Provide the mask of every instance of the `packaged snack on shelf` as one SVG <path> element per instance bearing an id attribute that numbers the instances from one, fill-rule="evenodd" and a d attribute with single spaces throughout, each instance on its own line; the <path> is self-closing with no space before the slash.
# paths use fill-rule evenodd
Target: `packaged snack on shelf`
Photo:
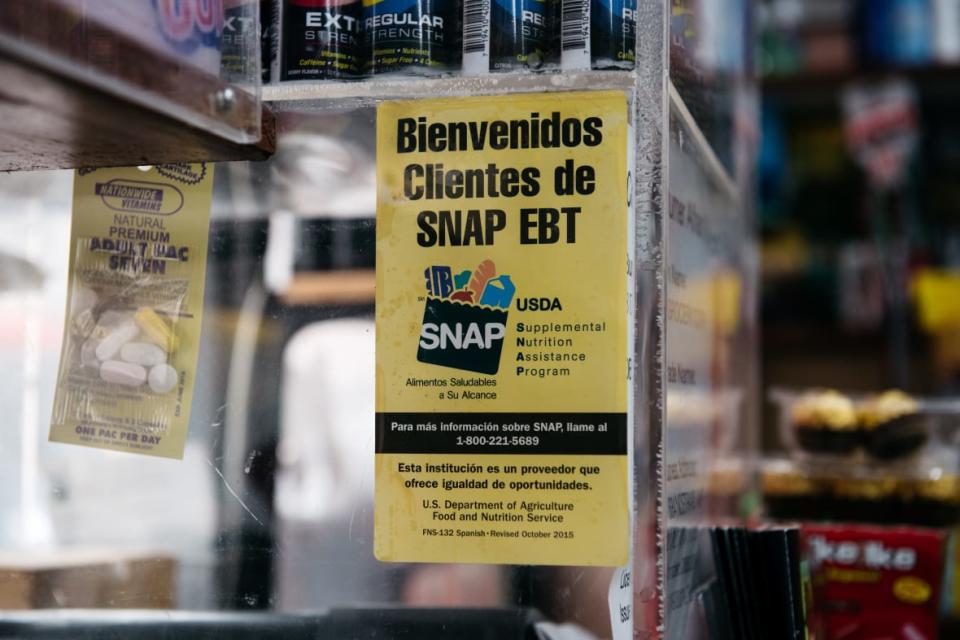
<path id="1" fill-rule="evenodd" d="M 797 467 L 794 462 L 787 460 L 774 460 L 765 462 L 761 477 L 761 489 L 767 516 L 777 520 L 820 520 L 829 519 L 830 515 L 829 495 L 820 479 L 805 473 Z"/>
<path id="2" fill-rule="evenodd" d="M 905 527 L 883 527 L 842 524 L 834 525 L 803 525 L 802 535 L 808 551 L 816 605 L 817 637 L 826 640 L 934 640 L 939 637 L 939 612 L 946 546 L 946 534 L 938 531 Z"/>
<path id="3" fill-rule="evenodd" d="M 854 404 L 850 399 L 836 391 L 827 390 L 820 392 L 808 392 L 795 399 L 790 410 L 794 438 L 799 447 L 808 451 L 830 453 L 849 453 L 856 449 L 860 442 L 860 436 Z"/>
<path id="4" fill-rule="evenodd" d="M 927 456 L 898 464 L 838 464 L 829 461 L 803 460 L 767 460 L 761 475 L 761 483 L 766 512 L 769 517 L 780 520 L 858 522 L 939 527 L 952 527 L 960 523 L 960 475 L 953 450 L 946 450 L 936 455 Z"/>
<path id="5" fill-rule="evenodd" d="M 920 403 L 912 397 L 898 390 L 891 390 L 864 400 L 860 403 L 857 410 L 859 423 L 863 434 L 863 442 L 866 449 L 873 457 L 880 459 L 892 459 L 908 455 L 922 448 L 929 438 L 927 417 L 921 410 Z"/>
<path id="6" fill-rule="evenodd" d="M 945 439 L 954 440 L 960 424 L 960 402 L 952 399 L 916 397 L 899 390 L 889 390 L 878 393 L 849 394 L 829 389 L 816 389 L 801 391 L 774 389 L 770 395 L 780 412 L 780 435 L 787 450 L 794 457 L 825 457 L 855 459 L 859 456 L 880 463 L 907 459 L 927 451 L 935 450 L 946 444 Z"/>
<path id="7" fill-rule="evenodd" d="M 52 441 L 173 458 L 182 457 L 188 425 L 200 338 L 213 168 L 204 164 L 161 165 L 145 170 L 134 168 L 80 170 L 75 177 L 68 298 L 64 336 L 50 434 Z"/>

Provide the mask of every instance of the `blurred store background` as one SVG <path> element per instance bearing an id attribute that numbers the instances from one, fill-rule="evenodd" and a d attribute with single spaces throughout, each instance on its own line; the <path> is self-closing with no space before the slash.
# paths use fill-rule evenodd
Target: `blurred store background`
<path id="1" fill-rule="evenodd" d="M 766 386 L 830 386 L 866 391 L 894 386 L 920 393 L 942 394 L 957 390 L 960 362 L 960 204 L 960 3 L 950 0 L 770 0 L 761 4 L 759 14 L 763 142 L 760 163 L 759 225 L 763 258 L 763 361 Z"/>
<path id="2" fill-rule="evenodd" d="M 762 252 L 761 289 L 764 449 L 762 484 L 767 518 L 805 520 L 807 540 L 813 540 L 814 581 L 819 608 L 827 617 L 827 638 L 930 637 L 938 613 L 930 601 L 942 597 L 941 615 L 953 619 L 957 611 L 956 560 L 944 535 L 960 523 L 958 469 L 960 363 L 960 3 L 955 0 L 764 0 L 758 8 L 763 134 L 759 170 L 758 225 Z M 922 580 L 933 588 L 911 603 L 885 581 L 902 579 L 854 562 L 865 573 L 853 577 L 828 551 L 845 542 L 860 543 L 867 538 L 923 551 L 934 567 Z M 937 591 L 939 565 L 944 567 L 942 594 Z M 947 626 L 938 637 L 954 638 L 958 632 Z"/>

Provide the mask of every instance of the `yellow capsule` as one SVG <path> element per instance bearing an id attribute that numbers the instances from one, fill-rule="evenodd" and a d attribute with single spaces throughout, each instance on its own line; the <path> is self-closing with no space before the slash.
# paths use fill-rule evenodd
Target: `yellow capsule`
<path id="1" fill-rule="evenodd" d="M 147 307 L 143 307 L 138 309 L 135 315 L 135 319 L 136 323 L 144 334 L 153 342 L 160 346 L 168 353 L 173 353 L 179 348 L 179 340 L 168 323 L 159 316 L 153 309 Z"/>

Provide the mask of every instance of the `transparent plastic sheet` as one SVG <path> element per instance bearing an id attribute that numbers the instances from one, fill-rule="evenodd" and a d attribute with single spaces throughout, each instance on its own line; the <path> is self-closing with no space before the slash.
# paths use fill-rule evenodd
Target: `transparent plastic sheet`
<path id="1" fill-rule="evenodd" d="M 635 524 L 633 572 L 634 635 L 640 639 L 658 638 L 662 632 L 661 592 L 664 566 L 658 559 L 663 535 L 659 498 L 661 490 L 660 461 L 663 455 L 663 425 L 664 399 L 661 392 L 663 376 L 663 227 L 662 217 L 665 189 L 663 182 L 665 176 L 663 138 L 665 129 L 664 110 L 664 80 L 666 17 L 669 13 L 666 4 L 657 0 L 642 0 L 638 3 L 636 85 L 634 109 L 635 153 L 634 205 L 635 339 L 633 354 L 634 415 L 634 480 Z"/>
<path id="2" fill-rule="evenodd" d="M 751 22 L 747 3 L 737 1 L 722 10 L 696 1 L 674 0 L 665 26 L 666 50 L 664 162 L 663 253 L 661 268 L 664 307 L 660 316 L 664 354 L 658 391 L 664 403 L 660 507 L 662 579 L 661 585 L 663 634 L 670 640 L 704 636 L 709 623 L 698 610 L 698 595 L 716 582 L 711 537 L 702 534 L 706 526 L 745 517 L 756 484 L 757 408 L 756 399 L 758 369 L 756 315 L 757 254 L 752 239 L 752 192 L 756 105 L 751 54 L 744 45 Z"/>
<path id="3" fill-rule="evenodd" d="M 239 143 L 257 142 L 261 136 L 259 9 L 258 0 L 42 0 L 27 2 L 13 0 L 0 4 L 0 48 L 64 76 L 99 88 L 120 98 L 163 113 L 175 119 Z"/>
<path id="4" fill-rule="evenodd" d="M 296 382 L 317 390 L 307 408 L 300 409 L 306 399 L 295 400 L 293 388 L 286 388 L 285 411 L 278 482 L 282 479 L 284 493 L 278 514 L 281 530 L 280 551 L 273 559 L 280 567 L 277 601 L 284 607 L 314 607 L 355 597 L 358 601 L 371 595 L 430 605 L 443 601 L 455 606 L 468 594 L 479 603 L 514 603 L 538 608 L 551 620 L 577 623 L 601 637 L 609 635 L 611 570 L 580 567 L 485 566 L 475 565 L 397 565 L 372 563 L 369 553 L 372 533 L 372 468 L 348 462 L 345 452 L 355 450 L 368 457 L 372 442 L 372 407 L 364 406 L 365 417 L 346 423 L 341 402 L 319 390 L 333 387 L 326 371 L 331 367 L 344 371 L 340 377 L 360 375 L 356 370 L 370 355 L 367 328 L 360 324 L 336 328 L 340 343 L 350 346 L 349 367 L 328 347 L 326 353 L 318 345 L 329 344 L 336 326 L 328 322 L 304 328 L 296 339 L 302 345 L 317 343 L 316 383 Z M 369 134 L 375 122 L 373 109 L 343 110 L 333 101 L 300 105 L 296 113 L 284 113 L 282 125 L 288 140 L 302 150 L 314 149 L 323 153 L 324 165 L 348 150 L 350 158 L 371 153 Z M 310 196 L 322 183 L 291 178 L 320 160 L 296 159 L 282 137 L 278 155 L 272 162 L 276 186 L 287 192 L 282 198 L 302 223 L 309 218 L 343 218 L 356 215 L 333 207 L 365 173 L 353 172 L 349 180 L 339 180 Z M 244 388 L 239 388 L 227 398 L 227 428 L 221 441 L 226 453 L 221 466 L 227 484 L 241 496 L 261 521 L 269 507 L 257 506 L 256 490 L 247 491 L 253 476 L 244 472 L 244 460 L 251 460 L 261 423 L 242 433 L 233 414 L 243 411 Z M 224 504 L 230 518 L 254 537 L 261 528 L 237 500 Z M 655 574 L 655 561 L 648 546 L 635 550 L 636 563 L 647 577 Z M 305 433 L 306 424 L 296 415 L 324 415 L 324 435 Z M 355 567 L 356 571 L 333 586 L 329 580 L 330 570 Z M 303 146 L 309 131 L 327 140 Z M 297 561 L 305 547 L 312 549 L 310 562 Z M 305 364 L 291 354 L 289 365 L 300 371 Z M 634 482 L 649 496 L 647 479 L 638 477 Z M 322 496 L 330 490 L 337 497 L 338 508 Z M 631 376 L 633 385 L 644 385 L 645 375 Z M 328 534 L 310 542 L 319 525 Z M 277 290 L 266 295 L 268 309 L 272 295 L 289 296 Z M 267 315 L 261 330 L 276 323 Z M 280 312 L 279 318 L 292 318 L 290 309 Z M 308 489 L 305 474 L 317 479 Z M 646 452 L 636 452 L 635 459 L 646 460 Z M 262 291 L 249 300 L 264 301 Z M 321 451 L 317 438 L 330 444 Z M 292 283 L 301 279 L 296 266 Z M 495 589 L 485 588 L 493 581 L 501 586 Z M 303 509 L 314 515 L 296 516 Z M 246 377 L 238 371 L 237 382 Z M 343 158 L 349 166 L 356 160 Z"/>
<path id="5" fill-rule="evenodd" d="M 756 352 L 751 348 L 753 303 L 747 295 L 753 264 L 749 241 L 749 226 L 737 191 L 683 112 L 682 103 L 672 96 L 670 128 L 670 199 L 664 272 L 666 282 L 665 397 L 664 516 L 668 530 L 690 530 L 729 518 L 743 517 L 738 504 L 753 488 L 753 402 L 751 392 L 755 380 Z M 666 635 L 677 640 L 699 634 L 697 618 L 689 615 L 698 593 L 717 578 L 692 559 L 709 557 L 710 538 L 689 535 L 666 546 Z"/>

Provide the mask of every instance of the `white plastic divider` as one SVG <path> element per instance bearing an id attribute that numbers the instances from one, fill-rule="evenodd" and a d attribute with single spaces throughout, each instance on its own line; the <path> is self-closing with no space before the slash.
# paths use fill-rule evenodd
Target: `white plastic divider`
<path id="1" fill-rule="evenodd" d="M 287 82 L 263 86 L 262 93 L 263 100 L 277 103 L 279 110 L 315 107 L 322 108 L 331 101 L 337 101 L 337 107 L 352 107 L 368 105 L 382 99 L 411 99 L 519 93 L 596 90 L 629 90 L 634 87 L 635 74 L 628 71 L 591 71 L 578 73 L 512 73 L 477 76 L 423 77 L 393 75 L 354 81 L 311 81 Z"/>

